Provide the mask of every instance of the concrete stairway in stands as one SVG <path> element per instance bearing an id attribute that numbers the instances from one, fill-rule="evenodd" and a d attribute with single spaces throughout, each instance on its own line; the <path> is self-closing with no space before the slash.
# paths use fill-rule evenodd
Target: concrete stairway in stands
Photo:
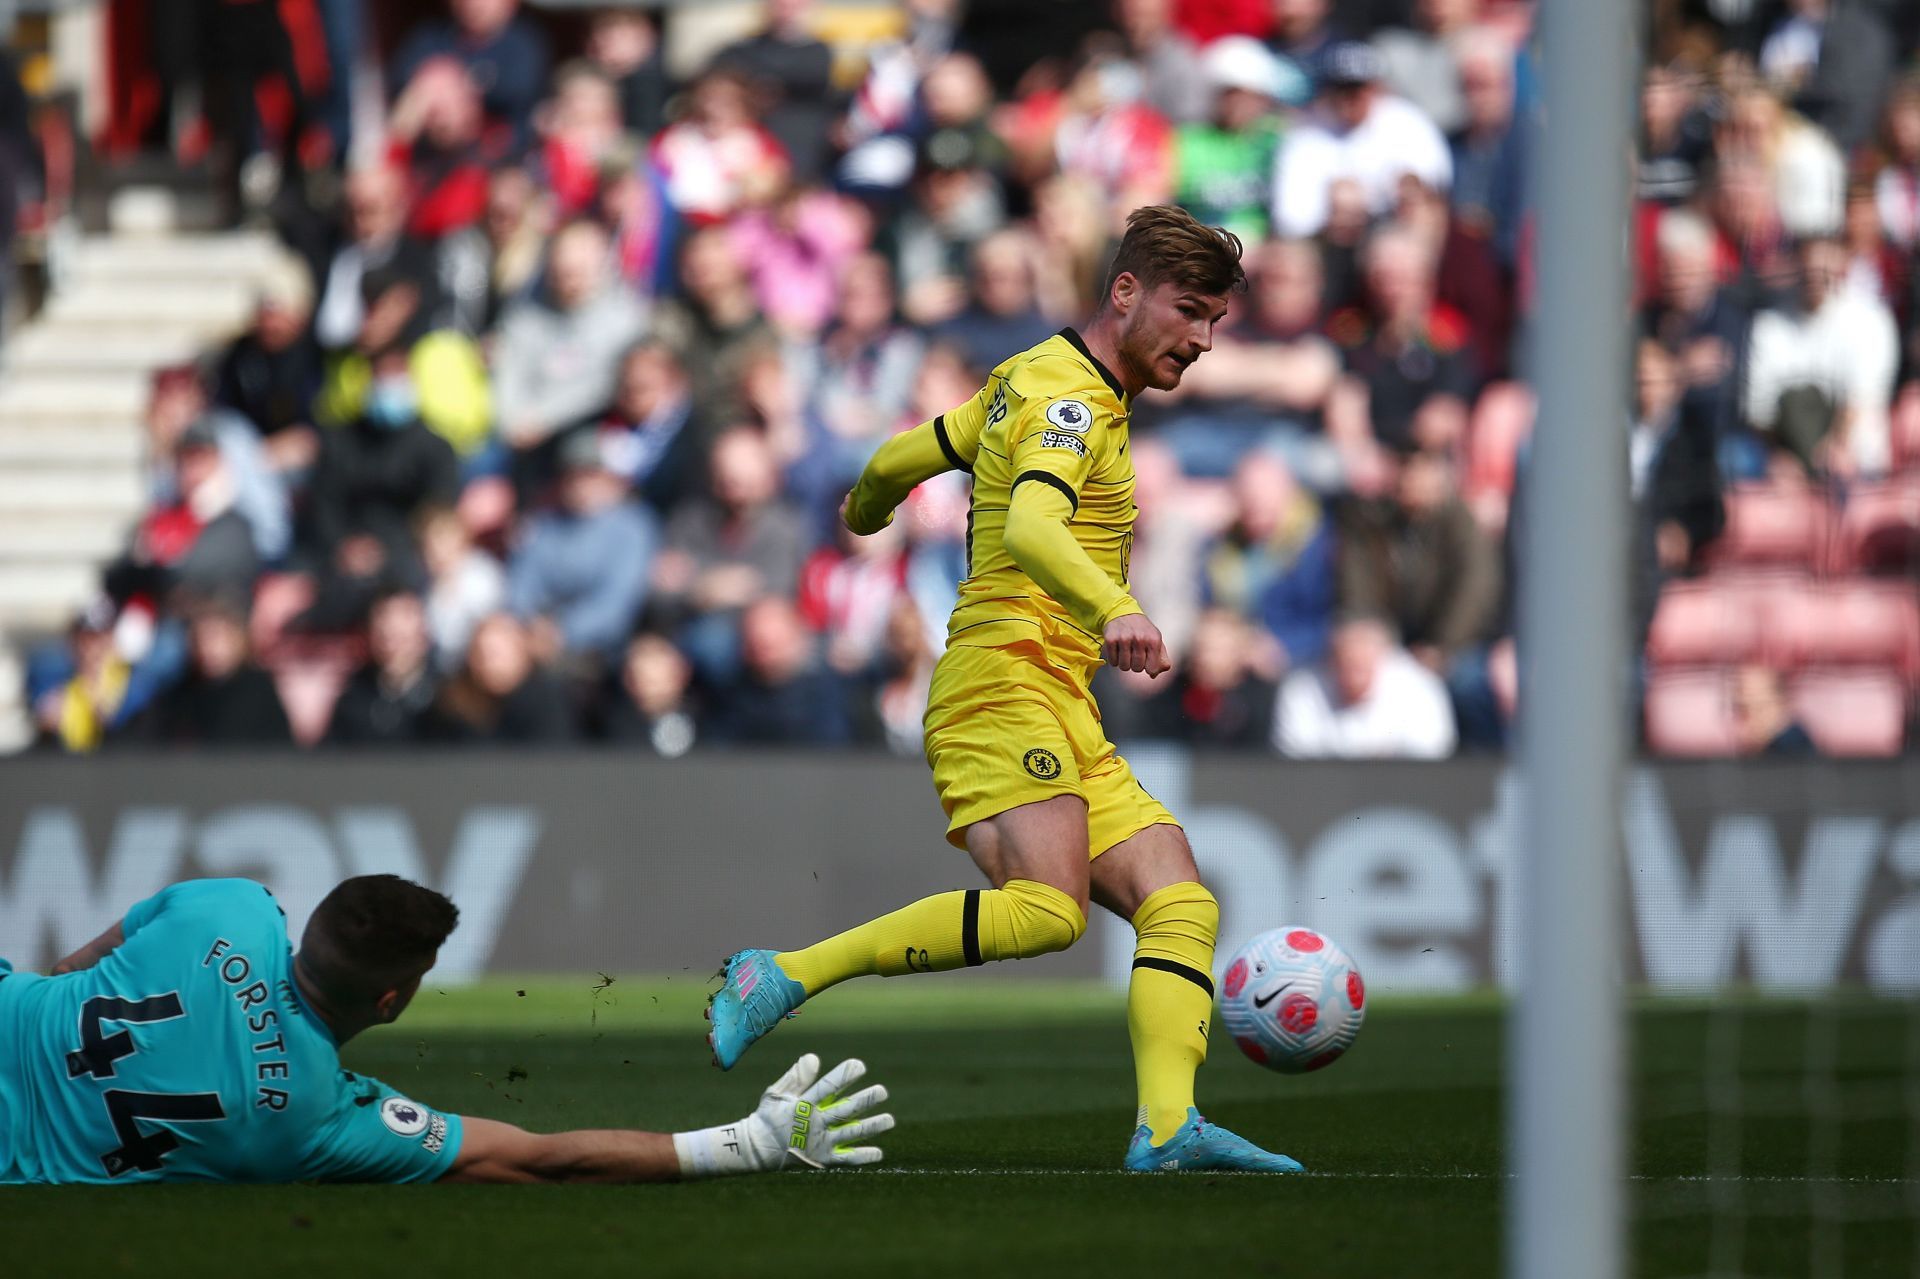
<path id="1" fill-rule="evenodd" d="M 0 647 L 15 649 L 58 631 L 97 588 L 100 566 L 118 552 L 142 509 L 145 453 L 142 412 L 152 371 L 192 359 L 234 334 L 248 319 L 256 278 L 276 250 L 271 235 L 255 231 L 207 234 L 154 230 L 89 237 L 74 252 L 70 273 L 43 311 L 10 335 L 0 350 Z M 0 677 L 0 703 L 14 696 L 13 680 Z M 2 721 L 19 708 L 0 705 Z"/>

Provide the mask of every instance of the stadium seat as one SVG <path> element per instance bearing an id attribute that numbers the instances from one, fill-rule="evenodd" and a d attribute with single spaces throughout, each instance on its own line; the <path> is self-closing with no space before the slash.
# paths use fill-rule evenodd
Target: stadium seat
<path id="1" fill-rule="evenodd" d="M 1647 658 L 1658 667 L 1737 663 L 1752 659 L 1760 653 L 1765 635 L 1760 604 L 1763 597 L 1750 582 L 1730 577 L 1712 577 L 1669 585 L 1661 594 L 1647 641 Z"/>
<path id="2" fill-rule="evenodd" d="M 1735 752 L 1735 733 L 1731 713 L 1728 674 L 1724 667 L 1664 671 L 1654 674 L 1649 680 L 1644 707 L 1645 735 L 1648 748 L 1657 755 L 1684 757 L 1726 757 Z"/>
<path id="3" fill-rule="evenodd" d="M 1878 572 L 1920 568 L 1920 477 L 1910 477 L 1883 483 L 1862 486 L 1851 491 L 1840 513 L 1831 564 L 1835 572 L 1869 571 Z"/>
<path id="4" fill-rule="evenodd" d="M 1773 485 L 1743 485 L 1729 490 L 1724 497 L 1727 517 L 1725 532 L 1706 549 L 1709 562 L 1716 566 L 1788 566 L 1812 569 L 1821 563 L 1828 539 L 1830 508 L 1823 494 L 1814 489 Z"/>
<path id="5" fill-rule="evenodd" d="M 1789 697 L 1795 714 L 1824 754 L 1851 757 L 1882 757 L 1900 754 L 1905 735 L 1908 701 L 1905 683 L 1890 671 L 1874 670 L 1825 669 L 1804 671 L 1790 682 Z"/>
<path id="6" fill-rule="evenodd" d="M 1771 597 L 1763 617 L 1769 654 L 1781 666 L 1875 666 L 1897 673 L 1911 684 L 1920 674 L 1920 597 L 1910 583 L 1854 579 L 1797 591 L 1784 591 Z"/>

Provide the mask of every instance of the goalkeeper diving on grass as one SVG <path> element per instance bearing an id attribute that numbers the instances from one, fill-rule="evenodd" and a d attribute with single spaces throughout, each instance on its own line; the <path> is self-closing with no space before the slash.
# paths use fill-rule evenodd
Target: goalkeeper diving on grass
<path id="1" fill-rule="evenodd" d="M 1171 667 L 1163 637 L 1128 591 L 1135 480 L 1127 433 L 1133 398 L 1146 388 L 1171 389 L 1210 345 L 1231 293 L 1244 285 L 1239 239 L 1172 206 L 1135 210 L 1107 277 L 1105 296 L 1084 333 L 1069 329 L 1001 363 L 969 402 L 891 439 L 878 450 L 845 501 L 841 516 L 853 534 L 877 533 L 915 486 L 947 470 L 973 476 L 966 572 L 930 689 L 924 740 L 952 845 L 965 849 L 992 887 L 938 894 L 801 950 L 744 949 L 728 958 L 707 1012 L 714 1060 L 725 1069 L 806 1000 L 851 977 L 943 971 L 1064 950 L 1083 935 L 1090 900 L 1131 922 L 1137 938 L 1126 1010 L 1137 1076 L 1139 1117 L 1123 1166 L 1134 1171 L 1300 1171 L 1300 1165 L 1206 1122 L 1194 1105 L 1195 1075 L 1205 1056 L 1213 996 L 1211 973 L 1219 914 L 1175 817 L 1143 789 L 1106 737 L 1088 684 L 1100 663 L 1156 678 Z"/>
<path id="2" fill-rule="evenodd" d="M 358 1032 L 399 1018 L 457 922 L 457 908 L 440 894 L 390 874 L 347 879 L 321 900 L 293 953 L 284 913 L 262 884 L 242 879 L 184 881 L 134 905 L 107 931 L 43 975 L 15 972 L 0 959 L 0 1185 L 191 1180 L 225 1182 L 640 1182 L 877 1163 L 883 1153 L 870 1141 L 893 1126 L 880 1085 L 856 1090 L 865 1066 L 851 1059 L 822 1075 L 818 1058 L 806 1054 L 763 1094 L 753 1113 L 731 1124 L 682 1133 L 592 1129 L 539 1135 L 496 1120 L 445 1113 L 341 1067 L 337 1050 Z"/>

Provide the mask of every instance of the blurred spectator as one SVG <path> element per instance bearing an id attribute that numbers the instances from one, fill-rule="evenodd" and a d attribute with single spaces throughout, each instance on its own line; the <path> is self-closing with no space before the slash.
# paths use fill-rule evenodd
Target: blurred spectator
<path id="1" fill-rule="evenodd" d="M 405 176 L 399 168 L 383 163 L 351 170 L 346 179 L 344 195 L 345 220 L 341 242 L 327 250 L 316 276 L 321 282 L 320 299 L 313 318 L 313 334 L 322 348 L 332 351 L 350 347 L 360 335 L 365 315 L 363 280 L 366 275 L 380 271 L 415 282 L 420 287 L 425 308 L 431 312 L 430 292 L 437 273 L 431 249 L 405 235 L 409 201 Z"/>
<path id="2" fill-rule="evenodd" d="M 685 295 L 665 302 L 657 309 L 651 335 L 676 349 L 691 375 L 695 402 L 716 421 L 737 422 L 746 416 L 750 409 L 742 392 L 745 370 L 756 354 L 773 346 L 777 338 L 758 307 L 745 266 L 734 250 L 726 229 L 711 226 L 691 233 L 681 247 L 681 279 Z"/>
<path id="3" fill-rule="evenodd" d="M 693 670 L 686 657 L 663 636 L 644 632 L 629 642 L 611 693 L 604 699 L 605 711 L 601 727 L 604 740 L 623 746 L 643 746 L 665 758 L 677 758 L 689 752 L 699 737 L 699 722 L 692 694 Z"/>
<path id="4" fill-rule="evenodd" d="M 742 73 L 720 66 L 707 71 L 686 92 L 680 117 L 654 137 L 651 157 L 665 179 L 667 197 L 676 210 L 698 226 L 726 220 L 741 209 L 766 201 L 786 183 L 790 172 L 789 158 L 780 142 L 758 120 L 752 101 L 752 85 Z"/>
<path id="5" fill-rule="evenodd" d="M 1400 176 L 1409 173 L 1441 191 L 1450 188 L 1451 162 L 1444 136 L 1418 109 L 1381 88 L 1379 57 L 1369 46 L 1344 42 L 1328 52 L 1324 66 L 1322 106 L 1312 120 L 1289 132 L 1281 153 L 1273 193 L 1274 222 L 1278 233 L 1291 237 L 1316 236 L 1329 221 L 1332 186 L 1343 179 L 1357 182 L 1368 210 L 1375 215 L 1387 213 L 1397 195 Z"/>
<path id="6" fill-rule="evenodd" d="M 1731 691 L 1731 707 L 1737 753 L 1744 756 L 1807 760 L 1820 753 L 1812 738 L 1794 716 L 1789 706 L 1779 673 L 1766 665 L 1748 664 L 1739 668 L 1733 677 Z"/>
<path id="7" fill-rule="evenodd" d="M 1177 0 L 1114 0 L 1112 8 L 1113 23 L 1125 40 L 1127 54 L 1141 71 L 1143 96 L 1154 109 L 1176 125 L 1202 120 L 1211 106 L 1207 78 L 1202 74 L 1200 49 L 1195 40 L 1173 24 Z"/>
<path id="8" fill-rule="evenodd" d="M 1636 602 L 1637 637 L 1644 638 L 1660 586 L 1670 577 L 1691 570 L 1703 549 L 1721 534 L 1726 521 L 1710 403 L 1684 386 L 1678 362 L 1658 342 L 1642 340 L 1636 356 L 1636 412 L 1629 444 L 1631 491 L 1637 511 L 1636 548 L 1640 574 Z"/>
<path id="9" fill-rule="evenodd" d="M 1527 199 L 1526 132 L 1515 115 L 1514 55 L 1503 39 L 1480 28 L 1463 33 L 1458 42 L 1459 78 L 1466 105 L 1460 128 L 1449 138 L 1452 169 L 1451 203 L 1456 221 L 1473 234 L 1495 246 L 1503 263 L 1515 261 Z"/>
<path id="10" fill-rule="evenodd" d="M 505 148 L 486 137 L 481 88 L 467 67 L 450 58 L 438 57 L 421 65 L 398 99 L 389 118 L 390 161 L 406 170 L 409 187 L 408 233 L 430 242 L 478 222 L 485 208 L 489 166 L 505 154 Z"/>
<path id="11" fill-rule="evenodd" d="M 1343 611 L 1387 618 L 1418 660 L 1436 672 L 1445 672 L 1459 652 L 1488 639 L 1501 601 L 1501 563 L 1498 551 L 1479 526 L 1458 493 L 1452 463 L 1440 453 L 1415 453 L 1401 462 L 1392 500 L 1355 501 L 1343 509 L 1339 524 L 1339 599 Z"/>
<path id="12" fill-rule="evenodd" d="M 505 607 L 506 594 L 505 573 L 494 557 L 476 546 L 458 511 L 441 505 L 425 509 L 416 521 L 418 545 L 426 579 L 424 601 L 438 669 L 454 669 L 464 659 L 472 632 L 481 620 Z"/>
<path id="13" fill-rule="evenodd" d="M 1444 195 L 1410 176 L 1403 179 L 1395 220 L 1421 240 L 1434 264 L 1434 301 L 1436 314 L 1450 314 L 1457 322 L 1476 387 L 1507 375 L 1512 362 L 1510 349 L 1516 320 L 1513 274 L 1485 233 L 1462 222 L 1450 208 Z"/>
<path id="14" fill-rule="evenodd" d="M 1795 107 L 1834 137 L 1842 149 L 1849 151 L 1871 137 L 1893 68 L 1896 50 L 1882 17 L 1872 6 L 1831 0 L 1788 0 L 1787 11 L 1760 51 L 1759 70 L 1771 85 L 1791 97 Z"/>
<path id="15" fill-rule="evenodd" d="M 1683 209 L 1669 209 L 1659 217 L 1656 234 L 1658 291 L 1641 314 L 1642 330 L 1678 360 L 1689 392 L 1704 399 L 1716 432 L 1732 434 L 1739 425 L 1737 371 L 1744 365 L 1751 316 L 1730 291 L 1720 286 L 1717 247 L 1712 228 L 1696 214 Z M 1734 468 L 1737 478 L 1755 478 L 1764 467 L 1759 462 Z"/>
<path id="16" fill-rule="evenodd" d="M 497 613 L 482 620 L 473 632 L 464 666 L 444 684 L 424 724 L 428 739 L 466 745 L 551 746 L 568 742 L 574 735 L 565 689 L 533 660 L 530 638 L 521 623 L 509 614 Z"/>
<path id="17" fill-rule="evenodd" d="M 1280 60 L 1251 36 L 1226 36 L 1209 45 L 1203 63 L 1204 81 L 1213 92 L 1209 118 L 1180 126 L 1175 137 L 1174 199 L 1203 222 L 1228 228 L 1250 244 L 1265 236 L 1269 225 L 1268 208 L 1281 135 L 1276 112 L 1281 103 L 1299 105 L 1310 95 L 1306 79 L 1297 68 Z"/>
<path id="18" fill-rule="evenodd" d="M 745 211 L 732 222 L 732 248 L 745 261 L 762 312 L 778 331 L 796 338 L 817 334 L 833 312 L 839 277 L 850 259 L 863 248 L 870 229 L 864 210 L 851 201 L 831 193 L 793 188 L 767 208 Z"/>
<path id="19" fill-rule="evenodd" d="M 315 16 L 269 0 L 225 0 L 197 23 L 180 23 L 193 32 L 202 75 L 200 104 L 210 134 L 208 160 L 217 202 L 217 216 L 222 225 L 235 226 L 248 210 L 266 206 L 284 181 L 297 174 L 303 154 L 321 158 L 335 141 L 313 132 L 319 125 L 316 95 L 331 73 L 322 41 L 304 39 L 297 49 L 288 22 Z M 271 113 L 262 108 L 265 100 L 276 100 L 280 109 Z M 321 35 L 302 29 L 302 37 Z"/>
<path id="20" fill-rule="evenodd" d="M 1172 684 L 1147 703 L 1150 736 L 1198 747 L 1252 750 L 1264 744 L 1271 733 L 1276 684 L 1255 672 L 1255 641 L 1244 618 L 1221 608 L 1202 613 Z"/>
<path id="21" fill-rule="evenodd" d="M 591 21 L 586 53 L 594 66 L 616 84 L 624 128 L 629 134 L 652 138 L 665 124 L 665 110 L 671 84 L 662 57 L 656 18 L 646 10 L 631 8 L 609 8 L 596 11 Z"/>
<path id="22" fill-rule="evenodd" d="M 916 0 L 903 6 L 907 20 L 904 36 L 869 47 L 866 73 L 836 131 L 844 153 L 836 169 L 837 185 L 856 195 L 883 196 L 901 190 L 912 177 L 915 138 L 948 128 L 983 127 L 986 114 L 993 104 L 993 92 L 976 57 L 955 53 L 957 0 Z"/>
<path id="23" fill-rule="evenodd" d="M 1334 50 L 1344 41 L 1346 34 L 1332 18 L 1333 0 L 1272 0 L 1272 43 L 1276 51 L 1302 68 L 1318 90 L 1330 79 L 1329 63 Z"/>
<path id="24" fill-rule="evenodd" d="M 666 514 L 699 491 L 703 482 L 702 463 L 711 434 L 709 420 L 693 400 L 688 372 L 676 350 L 655 338 L 633 346 L 621 362 L 613 403 L 595 424 L 606 464 L 652 508 Z"/>
<path id="25" fill-rule="evenodd" d="M 250 327 L 233 341 L 218 358 L 214 396 L 219 405 L 245 418 L 258 434 L 272 443 L 284 430 L 309 427 L 311 403 L 321 384 L 321 355 L 308 327 L 313 313 L 312 282 L 303 265 L 288 255 L 277 259 L 258 285 Z M 298 452 L 285 461 L 297 460 Z"/>
<path id="26" fill-rule="evenodd" d="M 1334 630 L 1326 663 L 1291 673 L 1283 682 L 1277 702 L 1272 741 L 1281 754 L 1296 759 L 1444 758 L 1456 745 L 1453 715 L 1441 679 L 1397 645 L 1389 624 L 1370 616 L 1341 622 Z"/>
<path id="27" fill-rule="evenodd" d="M 1257 621 L 1265 628 L 1261 666 L 1272 672 L 1317 661 L 1324 651 L 1336 600 L 1336 543 L 1318 501 L 1297 486 L 1285 465 L 1270 453 L 1251 452 L 1235 470 L 1232 481 L 1233 521 L 1205 553 L 1202 568 L 1206 601 L 1212 608 Z"/>
<path id="28" fill-rule="evenodd" d="M 1884 132 L 1886 159 L 1875 180 L 1876 201 L 1886 238 L 1900 250 L 1911 251 L 1920 241 L 1920 82 L 1909 78 L 1896 87 L 1886 107 Z"/>
<path id="29" fill-rule="evenodd" d="M 599 410 L 611 399 L 620 358 L 644 330 L 645 313 L 629 292 L 611 279 L 608 234 L 592 222 L 574 221 L 554 235 L 547 263 L 545 286 L 540 295 L 514 304 L 504 314 L 494 350 L 495 409 L 502 439 L 522 454 L 547 442 L 557 432 Z"/>
<path id="30" fill-rule="evenodd" d="M 89 753 L 101 747 L 109 731 L 118 724 L 126 703 L 132 667 L 118 651 L 114 638 L 115 615 L 111 602 L 102 597 L 77 614 L 67 633 L 72 671 L 34 700 L 39 743 L 73 753 Z"/>
<path id="31" fill-rule="evenodd" d="M 1082 315 L 1094 308 L 1102 289 L 1110 248 L 1108 209 L 1097 190 L 1085 181 L 1057 174 L 1035 190 L 1031 224 L 1035 239 L 1036 299 L 1043 314 L 1065 316 Z"/>
<path id="32" fill-rule="evenodd" d="M 597 431 L 585 430 L 570 434 L 561 445 L 558 508 L 533 515 L 508 566 L 509 608 L 528 625 L 536 654 L 549 662 L 560 654 L 603 656 L 610 661 L 623 649 L 644 603 L 653 556 L 658 542 L 657 521 L 649 510 L 631 501 L 628 482 L 608 466 Z"/>
<path id="33" fill-rule="evenodd" d="M 1413 0 L 1413 26 L 1390 26 L 1374 35 L 1371 42 L 1380 59 L 1384 84 L 1393 92 L 1422 111 L 1442 133 L 1452 134 L 1466 123 L 1467 109 L 1462 95 L 1464 74 L 1458 44 L 1478 17 L 1483 0 Z"/>
<path id="34" fill-rule="evenodd" d="M 1348 453 L 1369 439 L 1394 451 L 1455 449 L 1464 437 L 1467 404 L 1475 390 L 1473 373 L 1462 344 L 1464 327 L 1456 311 L 1435 305 L 1435 264 L 1431 247 L 1409 228 L 1389 224 L 1372 235 L 1363 257 L 1368 303 L 1367 313 L 1336 316 L 1330 326 L 1344 346 L 1348 377 L 1329 405 L 1327 425 L 1336 442 Z"/>
<path id="35" fill-rule="evenodd" d="M 1781 227 L 1788 236 L 1834 235 L 1841 225 L 1845 184 L 1845 158 L 1830 137 L 1805 119 L 1787 110 L 1777 97 L 1763 88 L 1750 85 L 1733 89 L 1716 132 L 1716 150 L 1722 162 L 1741 160 L 1756 165 L 1766 174 Z"/>
<path id="36" fill-rule="evenodd" d="M 924 755 L 924 719 L 933 668 L 939 654 L 928 638 L 926 625 L 910 597 L 898 594 L 887 613 L 882 645 L 867 667 L 852 714 L 854 737 L 862 743 L 883 746 L 892 753 L 910 758 Z"/>
<path id="37" fill-rule="evenodd" d="M 668 523 L 666 547 L 655 561 L 654 591 L 664 616 L 688 624 L 682 640 L 703 679 L 720 683 L 738 666 L 738 620 L 743 610 L 765 595 L 794 596 L 806 540 L 804 522 L 780 496 L 777 462 L 763 437 L 749 428 L 734 428 L 714 443 L 710 461 L 712 497 L 683 504 Z"/>
<path id="38" fill-rule="evenodd" d="M 148 454 L 146 486 L 148 504 L 157 511 L 177 505 L 182 498 L 177 453 L 185 431 L 197 424 L 210 433 L 220 452 L 225 478 L 232 484 L 231 503 L 243 521 L 261 563 L 276 564 L 287 552 L 291 539 L 292 518 L 285 483 L 276 472 L 273 458 L 250 424 L 230 412 L 211 408 L 196 370 L 188 365 L 158 369 L 152 379 L 145 419 Z"/>
<path id="39" fill-rule="evenodd" d="M 1764 165 L 1744 155 L 1723 153 L 1716 158 L 1710 207 L 1723 253 L 1734 269 L 1734 278 L 1728 282 L 1742 306 L 1753 310 L 1771 303 L 1790 282 L 1794 272 L 1793 243 L 1782 222 L 1770 175 Z"/>
<path id="40" fill-rule="evenodd" d="M 174 747 L 264 747 L 293 745 L 292 729 L 271 675 L 251 660 L 246 616 L 237 604 L 205 601 L 188 610 L 189 667 L 186 676 L 126 727 L 124 741 Z"/>
<path id="41" fill-rule="evenodd" d="M 1159 401 L 1169 406 L 1164 425 L 1156 430 L 1176 450 L 1186 474 L 1203 477 L 1226 475 L 1244 452 L 1258 440 L 1278 449 L 1310 484 L 1323 490 L 1339 486 L 1339 463 L 1322 434 L 1324 409 L 1341 371 L 1340 353 L 1321 330 L 1324 276 L 1319 253 L 1309 241 L 1271 241 L 1250 249 L 1246 260 L 1251 283 L 1246 299 L 1235 303 L 1227 325 L 1217 330 L 1213 352 L 1190 368 L 1179 389 Z"/>
<path id="42" fill-rule="evenodd" d="M 836 545 L 820 547 L 803 564 L 796 601 L 803 621 L 814 631 L 828 637 L 826 664 L 843 675 L 854 675 L 873 663 L 885 638 L 894 604 L 905 594 L 906 559 L 904 533 L 896 521 L 872 536 L 856 537 L 840 527 L 835 534 Z"/>
<path id="43" fill-rule="evenodd" d="M 1645 73 L 1640 96 L 1637 198 L 1666 206 L 1681 204 L 1694 196 L 1713 157 L 1712 123 L 1700 95 L 1700 77 L 1694 68 L 1679 62 L 1649 65 Z"/>
<path id="44" fill-rule="evenodd" d="M 440 245 L 438 261 L 439 284 L 444 301 L 445 323 L 473 337 L 494 330 L 507 307 L 530 296 L 537 281 L 546 245 L 547 200 L 528 171 L 518 165 L 494 169 L 488 179 L 486 206 L 479 223 L 448 236 Z"/>
<path id="45" fill-rule="evenodd" d="M 591 212 L 599 190 L 603 171 L 632 163 L 626 144 L 618 90 L 611 77 L 589 62 L 577 61 L 563 65 L 556 74 L 552 98 L 540 108 L 538 123 L 540 141 L 535 160 L 542 188 L 554 196 L 557 217 L 564 220 Z"/>
<path id="46" fill-rule="evenodd" d="M 246 604 L 260 570 L 260 559 L 250 527 L 236 506 L 238 486 L 224 458 L 218 433 L 211 422 L 200 418 L 175 434 L 170 460 L 154 484 L 157 502 L 136 527 L 126 551 L 106 572 L 107 590 L 121 602 L 143 596 L 152 606 L 167 607 L 176 593 Z"/>
<path id="47" fill-rule="evenodd" d="M 965 306 L 965 270 L 976 246 L 1004 225 L 1006 212 L 999 183 L 989 165 L 990 154 L 980 137 L 948 128 L 932 134 L 920 148 L 910 205 L 894 219 L 891 237 L 903 313 L 912 323 L 929 327 L 950 319 Z"/>
<path id="48" fill-rule="evenodd" d="M 39 166 L 38 145 L 32 133 L 30 102 L 21 79 L 19 61 L 12 49 L 0 44 L 0 347 L 4 347 L 14 271 L 13 245 L 25 203 L 33 196 L 35 171 Z"/>
<path id="49" fill-rule="evenodd" d="M 767 27 L 759 33 L 725 48 L 716 57 L 715 64 L 744 74 L 763 100 L 762 113 L 771 132 L 791 162 L 794 179 L 802 183 L 814 183 L 824 176 L 837 104 L 831 77 L 833 52 L 811 32 L 813 0 L 766 0 Z"/>
<path id="50" fill-rule="evenodd" d="M 324 738 L 327 745 L 357 747 L 414 745 L 424 737 L 426 719 L 439 689 L 432 663 L 433 648 L 425 606 L 420 596 L 408 590 L 393 590 L 376 597 L 369 611 L 366 630 L 367 659 L 350 678 L 336 702 Z"/>
<path id="51" fill-rule="evenodd" d="M 423 423 L 406 353 L 402 349 L 380 355 L 371 362 L 372 382 L 361 415 L 346 425 L 324 432 L 309 488 L 302 542 L 309 564 L 321 575 L 322 597 L 307 622 L 322 629 L 354 625 L 380 581 L 418 582 L 421 568 L 411 535 L 412 522 L 429 507 L 451 505 L 458 493 L 458 464 L 451 446 Z"/>
<path id="52" fill-rule="evenodd" d="M 1125 57 L 1123 42 L 1109 33 L 1095 33 L 1085 38 L 1068 71 L 1063 89 L 1037 92 L 1013 108 L 1002 132 L 1014 154 L 1015 172 L 1034 185 L 1054 170 L 1090 181 L 1102 191 L 1111 206 L 1122 210 L 1166 200 L 1172 191 L 1171 130 L 1167 120 L 1141 99 L 1141 72 Z"/>
<path id="53" fill-rule="evenodd" d="M 933 339 L 957 348 L 969 366 L 983 374 L 1011 355 L 1050 337 L 1059 327 L 1038 310 L 1032 241 L 1024 231 L 1010 229 L 994 233 L 978 244 L 973 252 L 969 299 L 964 309 L 934 329 Z"/>
<path id="54" fill-rule="evenodd" d="M 423 286 L 416 280 L 386 267 L 362 275 L 365 310 L 360 332 L 353 345 L 328 358 L 323 386 L 314 403 L 314 420 L 330 430 L 370 415 L 376 394 L 392 398 L 403 391 L 411 397 L 406 410 L 463 456 L 477 454 L 490 438 L 493 422 L 493 398 L 481 352 L 472 339 L 455 328 L 434 329 L 424 304 Z M 391 377 L 383 387 L 375 377 L 376 364 L 404 367 L 405 378 Z M 397 411 L 391 402 L 382 411 Z"/>
<path id="55" fill-rule="evenodd" d="M 777 595 L 760 598 L 743 612 L 740 621 L 740 673 L 724 690 L 709 724 L 713 741 L 729 745 L 841 745 L 849 740 L 844 689 L 840 681 L 820 665 L 814 641 L 791 602 Z"/>
<path id="56" fill-rule="evenodd" d="M 1883 303 L 1840 288 L 1846 265 L 1845 250 L 1837 240 L 1816 237 L 1800 246 L 1800 289 L 1793 305 L 1761 313 L 1753 323 L 1745 397 L 1746 415 L 1750 423 L 1812 471 L 1846 475 L 1885 473 L 1890 463 L 1888 411 L 1900 348 L 1893 320 Z"/>
<path id="57" fill-rule="evenodd" d="M 841 274 L 834 320 L 818 340 L 795 348 L 790 365 L 800 398 L 807 436 L 806 451 L 796 464 L 795 488 L 804 494 L 819 493 L 829 507 L 835 506 L 876 447 L 907 417 L 923 349 L 921 340 L 895 320 L 892 272 L 884 256 L 870 252 L 851 259 Z"/>
<path id="58" fill-rule="evenodd" d="M 511 128 L 516 143 L 524 143 L 529 134 L 534 110 L 545 88 L 550 57 L 547 41 L 539 26 L 520 14 L 518 0 L 449 0 L 450 19 L 428 19 L 413 31 L 395 56 L 390 84 L 407 85 L 424 62 L 445 56 L 460 62 L 482 90 L 487 117 Z"/>
<path id="59" fill-rule="evenodd" d="M 1848 263 L 1840 288 L 1881 303 L 1898 312 L 1906 307 L 1910 276 L 1908 254 L 1896 248 L 1885 239 L 1872 187 L 1857 185 L 1849 188 L 1843 234 Z"/>

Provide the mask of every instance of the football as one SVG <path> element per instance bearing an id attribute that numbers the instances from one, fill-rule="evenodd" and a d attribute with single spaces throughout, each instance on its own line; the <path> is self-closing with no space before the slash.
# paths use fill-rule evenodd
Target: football
<path id="1" fill-rule="evenodd" d="M 1220 992 L 1227 1029 L 1242 1051 L 1256 1063 L 1286 1074 L 1315 1071 L 1335 1061 L 1353 1045 L 1364 1018 L 1365 986 L 1359 970 L 1347 953 L 1323 933 L 1303 927 L 1284 927 L 1262 932 L 1239 949 L 1228 964 Z"/>

